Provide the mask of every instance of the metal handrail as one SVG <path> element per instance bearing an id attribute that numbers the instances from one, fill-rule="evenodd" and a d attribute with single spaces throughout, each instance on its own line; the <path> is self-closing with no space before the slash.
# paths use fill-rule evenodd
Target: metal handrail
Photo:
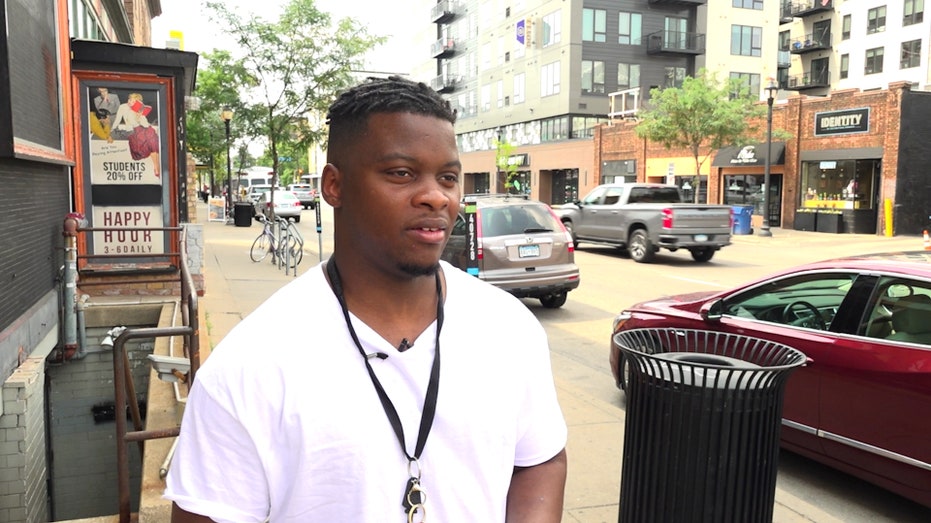
<path id="1" fill-rule="evenodd" d="M 187 263 L 186 234 L 182 232 L 179 250 L 175 255 L 180 255 L 181 312 L 183 327 L 125 328 L 113 342 L 113 358 L 117 443 L 117 454 L 119 497 L 119 523 L 131 523 L 130 479 L 128 447 L 130 442 L 138 442 L 142 452 L 144 441 L 179 436 L 180 426 L 150 430 L 144 430 L 136 398 L 134 381 L 131 374 L 128 355 L 124 345 L 131 339 L 183 336 L 183 352 L 190 362 L 190 368 L 185 380 L 189 390 L 193 382 L 200 365 L 198 303 L 197 293 Z M 126 411 L 128 405 L 135 430 L 127 431 Z"/>

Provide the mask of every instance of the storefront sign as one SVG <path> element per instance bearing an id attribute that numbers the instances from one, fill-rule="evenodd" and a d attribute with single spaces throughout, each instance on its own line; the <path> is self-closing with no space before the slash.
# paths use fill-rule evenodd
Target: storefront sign
<path id="1" fill-rule="evenodd" d="M 766 161 L 767 150 L 771 151 L 771 165 L 780 165 L 784 164 L 785 151 L 785 142 L 772 142 L 770 145 L 764 142 L 734 146 L 720 149 L 715 155 L 712 165 L 714 167 L 733 167 L 756 166 L 764 166 Z"/>
<path id="2" fill-rule="evenodd" d="M 814 134 L 818 136 L 869 132 L 869 121 L 870 107 L 817 113 L 815 113 L 815 127 Z"/>
<path id="3" fill-rule="evenodd" d="M 524 153 L 518 154 L 510 155 L 507 160 L 507 165 L 509 166 L 526 167 L 530 165 L 529 154 Z"/>

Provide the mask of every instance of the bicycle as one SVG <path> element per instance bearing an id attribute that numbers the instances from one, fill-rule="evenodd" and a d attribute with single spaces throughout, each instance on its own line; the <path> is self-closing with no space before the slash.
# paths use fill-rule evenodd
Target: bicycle
<path id="1" fill-rule="evenodd" d="M 279 218 L 275 218 L 278 225 L 278 233 L 276 237 L 273 222 L 261 214 L 256 218 L 263 223 L 263 230 L 254 241 L 250 250 L 250 258 L 255 262 L 259 262 L 265 259 L 268 254 L 272 254 L 272 261 L 278 263 L 279 267 L 284 266 L 295 268 L 303 259 L 303 239 L 299 231 L 292 222 Z M 285 250 L 280 246 L 286 246 Z"/>

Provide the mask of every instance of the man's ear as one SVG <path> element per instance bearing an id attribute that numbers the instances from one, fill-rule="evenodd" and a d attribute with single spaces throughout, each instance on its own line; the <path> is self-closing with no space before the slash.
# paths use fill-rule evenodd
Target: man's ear
<path id="1" fill-rule="evenodd" d="M 340 208 L 341 202 L 343 183 L 343 174 L 338 167 L 328 162 L 324 167 L 321 176 L 321 191 L 323 199 L 333 208 Z"/>

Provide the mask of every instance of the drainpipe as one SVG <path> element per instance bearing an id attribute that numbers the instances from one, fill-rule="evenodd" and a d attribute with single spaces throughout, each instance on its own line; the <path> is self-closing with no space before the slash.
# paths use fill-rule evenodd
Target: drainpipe
<path id="1" fill-rule="evenodd" d="M 90 296 L 85 294 L 80 297 L 75 303 L 78 340 L 77 352 L 73 357 L 73 359 L 83 359 L 87 353 L 87 342 L 85 316 L 86 303 Z"/>
<path id="2" fill-rule="evenodd" d="M 86 221 L 83 215 L 79 213 L 69 213 L 64 220 L 63 229 L 65 257 L 63 283 L 64 289 L 62 295 L 64 301 L 61 305 L 63 312 L 64 336 L 64 360 L 70 360 L 78 350 L 77 329 L 76 285 L 77 277 L 77 232 L 80 227 L 86 226 Z"/>

